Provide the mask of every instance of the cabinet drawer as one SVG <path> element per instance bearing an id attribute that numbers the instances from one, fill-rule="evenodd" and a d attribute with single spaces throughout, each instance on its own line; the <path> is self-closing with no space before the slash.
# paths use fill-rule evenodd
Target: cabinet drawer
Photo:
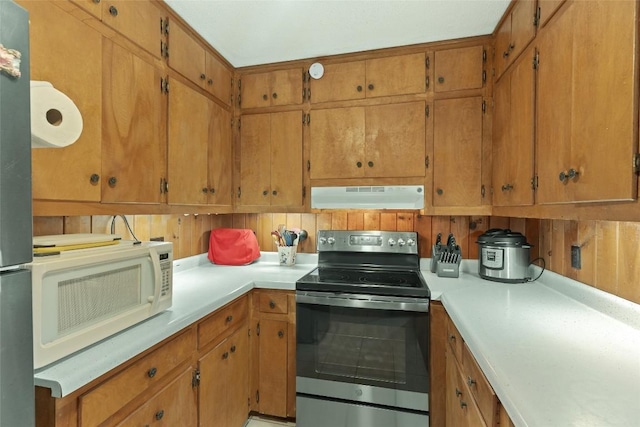
<path id="1" fill-rule="evenodd" d="M 152 385 L 165 378 L 167 373 L 188 359 L 195 350 L 195 333 L 193 327 L 189 329 L 136 362 L 121 372 L 79 398 L 79 410 L 80 424 L 84 426 L 93 426 L 101 424 L 122 407 L 139 395 Z"/>
<path id="2" fill-rule="evenodd" d="M 198 348 L 202 348 L 226 331 L 230 331 L 243 323 L 247 316 L 248 312 L 248 306 L 247 297 L 245 296 L 218 310 L 213 314 L 198 324 Z"/>
<path id="3" fill-rule="evenodd" d="M 451 350 L 456 359 L 462 364 L 462 354 L 463 340 L 460 334 L 450 318 L 448 316 L 447 321 L 447 340 L 449 344 Z"/>
<path id="4" fill-rule="evenodd" d="M 498 400 L 492 388 L 485 377 L 466 344 L 464 344 L 462 349 L 463 353 L 462 361 L 465 380 L 471 393 L 474 397 L 486 423 L 489 426 L 495 426 L 497 422 L 498 404 Z"/>
<path id="5" fill-rule="evenodd" d="M 118 425 L 130 427 L 137 426 L 171 426 L 194 427 L 197 425 L 197 408 L 196 389 L 192 385 L 192 371 L 194 370 L 190 367 L 181 374 L 181 375 L 146 402 Z"/>
<path id="6" fill-rule="evenodd" d="M 283 293 L 269 293 L 261 292 L 259 295 L 259 308 L 260 312 L 265 313 L 273 313 L 284 314 L 288 313 L 287 294 Z"/>

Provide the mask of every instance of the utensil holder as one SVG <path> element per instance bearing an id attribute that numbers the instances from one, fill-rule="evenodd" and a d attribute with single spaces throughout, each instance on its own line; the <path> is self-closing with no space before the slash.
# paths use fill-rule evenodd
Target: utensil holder
<path id="1" fill-rule="evenodd" d="M 293 266 L 295 263 L 297 246 L 278 246 L 279 263 L 283 266 Z"/>

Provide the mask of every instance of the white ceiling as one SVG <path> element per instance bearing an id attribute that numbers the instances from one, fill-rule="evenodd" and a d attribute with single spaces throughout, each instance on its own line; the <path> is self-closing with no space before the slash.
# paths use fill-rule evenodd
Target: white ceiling
<path id="1" fill-rule="evenodd" d="M 492 33 L 510 1 L 506 0 L 319 0 L 166 0 L 164 1 L 235 67 L 239 67 L 369 50 L 488 34 Z"/>

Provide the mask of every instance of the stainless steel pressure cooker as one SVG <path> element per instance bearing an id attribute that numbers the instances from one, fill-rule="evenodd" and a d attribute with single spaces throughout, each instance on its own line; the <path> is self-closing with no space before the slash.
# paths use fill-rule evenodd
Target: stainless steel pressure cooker
<path id="1" fill-rule="evenodd" d="M 509 229 L 490 229 L 478 237 L 477 242 L 479 246 L 479 274 L 482 278 L 494 281 L 513 283 L 524 282 L 531 280 L 530 265 L 530 251 L 531 245 L 526 241 L 526 237 L 522 234 L 518 232 L 514 232 Z"/>

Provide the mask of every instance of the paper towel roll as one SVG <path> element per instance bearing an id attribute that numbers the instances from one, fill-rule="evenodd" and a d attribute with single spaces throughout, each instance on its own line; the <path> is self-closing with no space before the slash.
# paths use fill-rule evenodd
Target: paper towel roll
<path id="1" fill-rule="evenodd" d="M 72 100 L 63 93 L 54 88 L 51 83 L 42 81 L 31 81 L 31 120 L 32 148 L 62 148 L 74 143 L 82 133 L 83 125 L 82 115 Z"/>

